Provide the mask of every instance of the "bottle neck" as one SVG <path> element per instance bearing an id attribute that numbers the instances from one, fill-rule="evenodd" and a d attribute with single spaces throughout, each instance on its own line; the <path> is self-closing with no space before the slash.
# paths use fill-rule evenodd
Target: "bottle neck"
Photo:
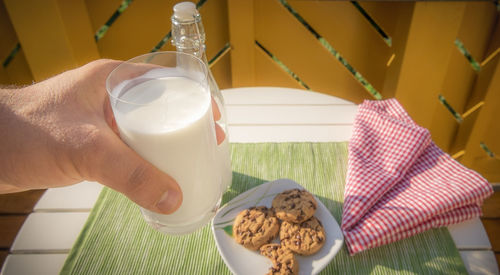
<path id="1" fill-rule="evenodd" d="M 203 25 L 201 21 L 201 16 L 197 13 L 193 15 L 193 19 L 183 20 L 178 19 L 175 15 L 171 17 L 172 25 L 172 44 L 176 47 L 176 51 L 180 52 L 192 54 L 201 59 L 205 63 L 208 68 L 209 66 L 205 50 L 205 34 Z M 210 88 L 210 90 L 216 93 L 220 93 L 218 86 L 213 76 L 212 72 L 208 69 L 208 77 Z M 220 101 L 223 102 L 222 96 L 220 94 Z"/>
<path id="2" fill-rule="evenodd" d="M 193 19 L 187 20 L 180 20 L 173 16 L 172 19 L 172 43 L 176 48 L 177 51 L 192 54 L 198 57 L 207 63 L 207 59 L 205 53 L 205 34 L 203 26 L 201 20 L 201 16 L 198 14 L 194 14 Z"/>

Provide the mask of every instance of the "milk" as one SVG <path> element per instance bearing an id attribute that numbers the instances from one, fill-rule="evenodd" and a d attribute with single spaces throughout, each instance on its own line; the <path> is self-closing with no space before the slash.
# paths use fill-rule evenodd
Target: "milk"
<path id="1" fill-rule="evenodd" d="M 145 159 L 174 178 L 181 187 L 183 194 L 183 203 L 177 211 L 170 215 L 163 215 L 142 209 L 145 219 L 156 228 L 169 233 L 183 233 L 194 230 L 211 219 L 219 203 L 222 192 L 220 166 L 216 159 L 217 149 L 210 94 L 206 87 L 188 78 L 180 76 L 168 76 L 172 73 L 164 70 L 154 71 L 134 79 L 126 81 L 115 87 L 112 93 L 120 99 L 111 102 L 121 137 L 129 146 Z"/>

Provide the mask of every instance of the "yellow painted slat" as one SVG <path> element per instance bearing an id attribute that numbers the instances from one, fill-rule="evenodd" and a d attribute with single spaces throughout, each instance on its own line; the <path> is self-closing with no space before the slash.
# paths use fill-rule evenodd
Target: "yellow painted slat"
<path id="1" fill-rule="evenodd" d="M 199 10 L 200 14 L 201 14 L 206 35 L 207 56 L 210 60 L 222 47 L 229 41 L 228 25 L 227 4 L 227 0 L 208 0 Z"/>
<path id="2" fill-rule="evenodd" d="M 172 13 L 172 6 L 179 1 L 171 0 L 166 1 L 160 0 L 145 0 L 141 1 L 133 1 L 130 5 L 111 26 L 105 35 L 97 43 L 101 56 L 109 58 L 125 60 L 149 52 L 164 36 L 171 29 L 171 24 L 170 17 Z M 112 10 L 103 21 L 99 23 L 99 28 L 119 6 L 118 3 Z"/>
<path id="3" fill-rule="evenodd" d="M 211 68 L 211 70 L 218 85 L 220 89 L 223 89 L 232 88 L 231 69 L 231 57 L 229 53 L 227 53 L 218 60 Z"/>
<path id="4" fill-rule="evenodd" d="M 32 83 L 33 78 L 22 49 L 22 47 L 9 62 L 6 68 L 0 67 L 0 84 L 7 85 L 22 85 Z M 18 42 L 18 39 L 12 25 L 3 1 L 0 1 L 0 37 L 2 37 L 0 44 L 0 62 L 3 63 L 13 50 Z"/>
<path id="5" fill-rule="evenodd" d="M 75 30 L 86 39 L 92 39 L 92 33 L 83 33 L 81 28 L 75 28 L 75 24 L 64 20 L 73 17 L 69 15 L 62 16 L 62 13 L 70 10 L 60 6 L 57 0 L 38 1 L 34 0 L 28 1 L 5 0 L 4 2 L 21 45 L 35 80 L 39 81 L 65 70 L 76 67 L 80 64 L 80 57 L 85 54 L 78 51 L 92 51 L 96 48 L 87 48 L 82 45 L 77 46 L 75 40 L 68 36 L 68 32 Z M 86 9 L 78 9 L 74 15 L 76 18 L 85 18 Z M 81 5 L 75 1 L 75 5 Z"/>
<path id="6" fill-rule="evenodd" d="M 12 50 L 16 45 L 18 41 L 15 32 L 11 23 L 3 1 L 0 1 L 0 35 L 1 39 L 0 46 L 0 62 L 3 62 L 5 58 L 9 55 Z"/>
<path id="7" fill-rule="evenodd" d="M 31 71 L 28 65 L 23 49 L 21 48 L 14 59 L 13 58 L 9 66 L 5 70 L 7 73 L 9 80 L 9 84 L 18 85 L 22 86 L 23 85 L 27 85 L 32 83 L 34 79 L 32 75 Z"/>
<path id="8" fill-rule="evenodd" d="M 306 29 L 282 6 L 276 1 L 255 0 L 255 38 L 259 42 L 279 59 L 302 79 L 312 90 L 328 94 L 332 94 L 342 98 L 360 103 L 363 99 L 371 97 L 366 91 L 345 67 L 323 47 L 317 39 Z"/>
<path id="9" fill-rule="evenodd" d="M 477 74 L 471 67 L 466 58 L 457 50 L 452 50 L 448 63 L 448 68 L 442 80 L 442 86 L 439 90 L 449 104 L 461 115 L 465 110 L 466 102 L 472 90 Z M 459 124 L 455 118 L 445 106 L 441 104 L 437 106 L 436 111 L 433 117 L 432 123 L 430 128 L 439 131 L 439 134 L 435 137 L 441 141 L 441 145 L 451 149 L 450 145 L 453 146 Z"/>
<path id="10" fill-rule="evenodd" d="M 443 81 L 443 94 L 447 100 L 459 113 L 463 114 L 483 101 L 485 93 L 490 82 L 494 66 L 486 66 L 478 72 L 474 71 L 469 62 L 458 50 L 453 52 L 450 61 L 448 71 Z M 475 59 L 481 59 L 486 53 L 491 37 L 495 23 L 496 12 L 492 7 L 491 3 L 485 2 L 472 3 L 468 2 L 466 7 L 461 25 L 457 36 L 463 43 Z M 444 107 L 439 110 L 433 122 L 433 128 L 440 128 L 443 133 L 452 144 L 452 151 L 462 150 L 464 148 L 477 117 L 477 114 L 465 117 L 461 125 L 448 121 L 448 125 L 445 125 L 444 118 L 447 112 Z"/>
<path id="11" fill-rule="evenodd" d="M 93 37 L 88 37 L 94 33 L 94 32 L 87 13 L 85 2 L 82 0 L 76 1 L 58 0 L 58 7 L 65 31 L 66 37 L 71 46 L 72 52 L 77 65 L 82 65 L 87 63 L 92 60 L 95 60 L 99 58 L 98 50 Z"/>
<path id="12" fill-rule="evenodd" d="M 469 139 L 474 128 L 473 127 L 477 120 L 478 115 L 486 105 L 496 104 L 494 103 L 485 101 L 485 97 L 489 89 L 489 87 L 494 77 L 497 64 L 500 62 L 500 56 L 497 56 L 484 66 L 478 74 L 474 84 L 472 95 L 468 102 L 469 102 L 466 106 L 466 110 L 473 107 L 472 102 L 476 102 L 475 106 L 481 102 L 485 102 L 481 107 L 466 118 L 463 123 L 460 124 L 457 132 L 453 148 L 454 151 L 461 150 L 465 147 Z"/>
<path id="13" fill-rule="evenodd" d="M 498 13 L 495 7 L 491 2 L 485 1 L 477 1 L 479 2 L 468 1 L 459 32 L 456 37 L 461 40 L 467 49 L 476 60 L 480 62 L 485 58 L 486 50 L 491 37 Z"/>
<path id="14" fill-rule="evenodd" d="M 0 67 L 0 87 L 5 86 L 9 84 L 10 84 L 9 78 L 5 69 L 1 66 Z"/>
<path id="15" fill-rule="evenodd" d="M 462 160 L 464 164 L 478 171 L 490 181 L 495 182 L 500 181 L 500 161 L 496 158 L 492 158 L 479 146 L 480 142 L 484 142 L 494 153 L 499 154 L 500 150 L 500 124 L 497 122 L 500 117 L 500 62 L 498 58 L 490 65 L 494 65 L 493 73 L 484 98 L 485 103 L 479 112 L 476 122 L 473 128 L 469 139 L 465 148 L 465 154 Z"/>
<path id="16" fill-rule="evenodd" d="M 485 59 L 487 58 L 491 59 L 493 57 L 492 55 L 500 49 L 500 20 L 497 19 L 497 23 L 494 30 L 491 35 L 491 40 L 484 57 Z M 484 60 L 480 60 L 481 63 L 483 63 L 487 60 L 482 59 Z"/>
<path id="17" fill-rule="evenodd" d="M 361 4 L 360 5 L 384 31 L 387 34 L 392 38 L 395 34 L 396 29 L 399 19 L 400 21 L 399 15 L 402 9 L 405 9 L 413 3 L 404 1 L 403 2 L 389 1 L 362 1 L 358 3 Z"/>
<path id="18" fill-rule="evenodd" d="M 392 49 L 387 45 L 376 31 L 354 6 L 351 2 L 303 1 L 290 0 L 290 5 L 322 36 L 358 71 L 378 90 L 382 89 L 387 67 L 386 64 L 392 54 Z"/>
<path id="19" fill-rule="evenodd" d="M 392 31 L 388 31 L 388 34 L 391 35 L 392 43 L 392 48 L 395 56 L 387 70 L 383 88 L 381 92 L 384 98 L 391 98 L 395 96 L 397 88 L 398 81 L 403 63 L 403 59 L 407 44 L 407 40 L 410 28 L 415 2 L 396 3 L 392 2 L 390 4 L 394 4 L 398 6 L 397 19 L 394 29 Z M 364 2 L 359 4 L 370 6 L 372 2 Z M 380 13 L 370 11 L 372 13 L 377 15 Z M 385 1 L 384 3 L 379 3 L 383 6 L 386 5 Z M 378 20 L 378 16 L 374 20 Z"/>
<path id="20" fill-rule="evenodd" d="M 494 56 L 496 57 L 491 57 L 491 60 L 483 66 L 478 74 L 475 86 L 466 106 L 466 109 L 472 108 L 475 105 L 484 100 L 485 94 L 491 79 L 494 73 L 496 63 L 499 55 Z M 487 48 L 485 56 L 487 56 L 493 53 L 494 49 L 498 49 L 500 46 L 500 20 L 497 20 L 495 27 L 490 38 L 490 42 Z M 494 63 L 493 65 L 489 63 Z"/>
<path id="21" fill-rule="evenodd" d="M 261 49 L 257 46 L 256 44 L 254 48 L 255 52 L 254 54 L 255 58 L 255 65 L 257 69 L 255 73 L 256 86 L 263 86 L 286 87 L 300 89 L 304 89 L 296 80 L 285 71 L 275 62 Z"/>
<path id="22" fill-rule="evenodd" d="M 416 2 L 414 8 L 407 43 L 404 54 L 396 92 L 396 96 L 417 123 L 429 129 L 436 144 L 446 151 L 450 144 L 448 138 L 440 128 L 433 128 L 433 122 L 436 117 L 436 110 L 443 107 L 438 100 L 438 94 L 442 92 L 443 80 L 447 73 L 452 52 L 458 51 L 453 43 L 459 30 L 466 3 L 460 2 Z"/>
<path id="23" fill-rule="evenodd" d="M 232 48 L 231 53 L 231 75 L 233 87 L 238 87 L 251 86 L 255 85 L 255 70 L 254 47 L 254 0 L 228 0 L 228 13 L 229 31 L 230 43 Z"/>
<path id="24" fill-rule="evenodd" d="M 123 0 L 108 0 L 104 1 L 100 0 L 85 0 L 86 7 L 88 11 L 89 18 L 92 26 L 93 32 L 94 33 L 103 25 L 104 25 L 109 18 L 120 5 Z M 136 3 L 132 2 L 131 6 Z"/>

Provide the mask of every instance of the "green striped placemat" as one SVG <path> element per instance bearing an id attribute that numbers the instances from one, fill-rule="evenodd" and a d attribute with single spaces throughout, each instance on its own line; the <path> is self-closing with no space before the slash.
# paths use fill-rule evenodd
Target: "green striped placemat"
<path id="1" fill-rule="evenodd" d="M 191 235 L 177 237 L 164 235 L 150 228 L 143 220 L 138 207 L 122 195 L 112 190 L 104 188 L 83 229 L 69 254 L 62 270 L 63 274 L 230 274 L 217 250 L 209 224 Z M 340 223 L 347 161 L 347 143 L 263 143 L 259 144 L 232 144 L 233 181 L 232 188 L 223 196 L 223 204 L 237 195 L 264 182 L 282 178 L 295 180 L 317 196 Z M 396 243 L 369 250 L 351 257 L 344 246 L 322 274 L 458 274 L 467 273 L 462 260 L 446 228 L 426 232 Z"/>

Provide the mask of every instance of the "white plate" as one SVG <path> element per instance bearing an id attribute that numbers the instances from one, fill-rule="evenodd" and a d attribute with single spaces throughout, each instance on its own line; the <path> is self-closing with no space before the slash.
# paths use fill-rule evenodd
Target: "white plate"
<path id="1" fill-rule="evenodd" d="M 247 208 L 258 205 L 263 205 L 270 207 L 274 196 L 283 191 L 289 189 L 298 188 L 303 189 L 305 188 L 290 179 L 281 179 L 260 185 L 245 192 L 236 197 L 222 207 L 214 218 L 212 224 L 212 229 L 218 250 L 229 269 L 235 274 L 242 275 L 266 274 L 272 265 L 270 260 L 265 257 L 260 255 L 257 251 L 251 251 L 238 244 L 224 229 L 232 230 L 232 223 L 239 212 Z M 320 251 L 313 255 L 309 256 L 297 256 L 300 267 L 299 275 L 316 274 L 325 268 L 342 247 L 343 241 L 343 236 L 340 228 L 337 222 L 326 207 L 316 198 L 318 205 L 315 215 L 322 223 L 324 227 L 326 235 L 326 242 Z M 275 242 L 280 241 L 276 238 Z"/>

